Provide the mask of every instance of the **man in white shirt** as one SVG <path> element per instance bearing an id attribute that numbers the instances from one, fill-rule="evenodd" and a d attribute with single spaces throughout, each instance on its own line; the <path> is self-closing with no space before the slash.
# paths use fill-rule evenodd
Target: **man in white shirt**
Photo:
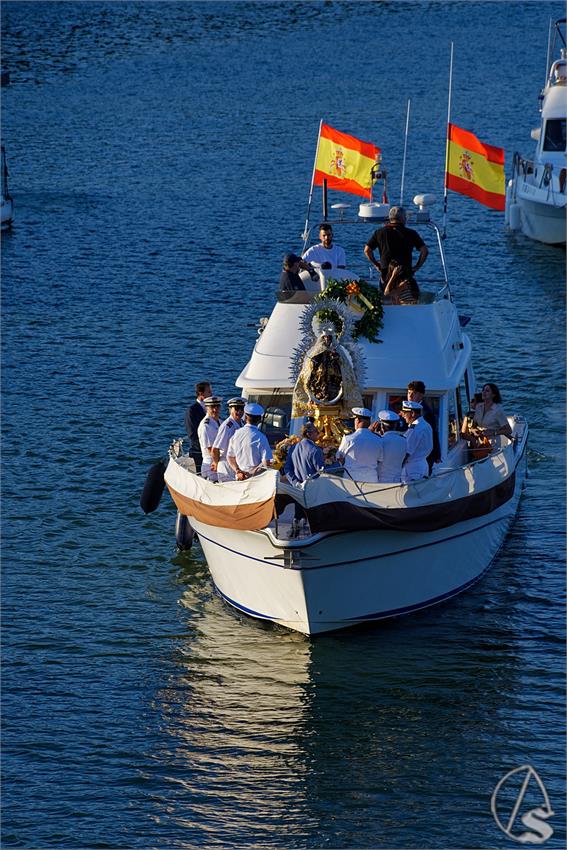
<path id="1" fill-rule="evenodd" d="M 229 443 L 227 460 L 229 464 L 235 473 L 236 479 L 242 481 L 256 474 L 262 467 L 266 468 L 271 465 L 272 453 L 268 440 L 264 433 L 260 431 L 258 427 L 265 411 L 261 405 L 254 403 L 247 403 L 244 408 L 244 413 L 246 422 L 245 426 L 238 430 Z"/>
<path id="2" fill-rule="evenodd" d="M 433 432 L 431 427 L 422 416 L 422 406 L 420 402 L 407 400 L 402 402 L 402 415 L 409 427 L 406 433 L 406 458 L 402 473 L 402 483 L 409 483 L 427 477 L 429 473 L 429 467 L 427 459 L 433 448 Z"/>
<path id="3" fill-rule="evenodd" d="M 378 483 L 401 483 L 402 467 L 407 451 L 407 444 L 405 436 L 397 430 L 401 421 L 399 416 L 393 410 L 381 410 L 378 415 L 381 438 L 380 442 Z"/>
<path id="4" fill-rule="evenodd" d="M 211 452 L 212 456 L 211 470 L 217 472 L 217 480 L 221 482 L 235 479 L 235 474 L 233 469 L 229 466 L 227 458 L 228 447 L 233 437 L 236 433 L 243 425 L 243 420 L 245 400 L 239 397 L 235 397 L 228 400 L 229 417 L 222 422 L 215 438 Z"/>
<path id="5" fill-rule="evenodd" d="M 333 231 L 332 226 L 328 223 L 321 223 L 319 230 L 320 244 L 310 247 L 303 255 L 303 259 L 306 263 L 310 263 L 323 269 L 346 269 L 346 256 L 343 248 L 333 244 Z"/>
<path id="6" fill-rule="evenodd" d="M 220 425 L 220 414 L 222 398 L 215 396 L 211 396 L 204 399 L 204 403 L 206 410 L 206 415 L 200 423 L 197 432 L 202 455 L 201 476 L 212 480 L 216 480 L 216 472 L 211 469 L 212 459 L 211 451 Z"/>
<path id="7" fill-rule="evenodd" d="M 336 457 L 344 465 L 347 472 L 352 479 L 359 482 L 378 483 L 378 463 L 381 438 L 369 430 L 370 421 L 372 416 L 371 411 L 365 408 L 353 408 L 355 431 L 344 436 L 338 449 Z"/>

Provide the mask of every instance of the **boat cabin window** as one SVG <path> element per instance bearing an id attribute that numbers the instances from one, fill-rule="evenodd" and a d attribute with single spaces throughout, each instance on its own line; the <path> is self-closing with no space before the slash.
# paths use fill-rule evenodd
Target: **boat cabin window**
<path id="1" fill-rule="evenodd" d="M 464 375 L 457 390 L 457 409 L 458 421 L 461 425 L 465 416 L 470 408 L 470 404 L 467 385 L 465 376 Z"/>
<path id="2" fill-rule="evenodd" d="M 362 399 L 363 397 L 363 406 L 372 411 L 375 397 L 373 394 L 363 394 Z"/>
<path id="3" fill-rule="evenodd" d="M 271 394 L 250 394 L 247 401 L 261 404 L 265 412 L 260 428 L 266 435 L 269 441 L 272 446 L 289 435 L 289 431 L 291 420 L 291 415 L 292 397 L 290 393 L 275 393 Z"/>
<path id="4" fill-rule="evenodd" d="M 545 132 L 543 146 L 543 150 L 548 151 L 555 151 L 566 152 L 566 147 L 567 131 L 566 129 L 567 119 L 563 118 L 547 119 L 545 126 Z"/>
<path id="5" fill-rule="evenodd" d="M 459 424 L 457 412 L 457 407 L 456 394 L 454 390 L 449 390 L 447 398 L 448 428 L 448 448 L 449 450 L 456 445 L 459 438 Z"/>

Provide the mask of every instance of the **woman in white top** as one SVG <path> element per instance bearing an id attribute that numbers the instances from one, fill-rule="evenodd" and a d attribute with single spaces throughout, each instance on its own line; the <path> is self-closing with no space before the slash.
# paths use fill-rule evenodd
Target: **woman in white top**
<path id="1" fill-rule="evenodd" d="M 501 396 L 498 387 L 493 383 L 486 383 L 482 389 L 482 402 L 477 404 L 474 413 L 472 427 L 466 437 L 472 436 L 479 437 L 494 437 L 498 435 L 502 435 L 512 438 L 512 431 L 505 413 L 501 405 Z"/>

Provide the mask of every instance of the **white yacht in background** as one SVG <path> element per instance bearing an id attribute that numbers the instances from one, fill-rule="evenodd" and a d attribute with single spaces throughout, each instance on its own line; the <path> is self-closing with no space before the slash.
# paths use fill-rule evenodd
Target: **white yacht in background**
<path id="1" fill-rule="evenodd" d="M 5 149 L 2 145 L 1 150 L 1 229 L 6 230 L 11 226 L 13 218 L 14 210 L 13 200 L 9 193 L 8 186 L 8 172 L 6 160 Z"/>
<path id="2" fill-rule="evenodd" d="M 566 212 L 567 208 L 567 130 L 567 52 L 565 40 L 565 18 L 554 22 L 547 64 L 546 84 L 540 95 L 541 125 L 530 133 L 537 144 L 533 160 L 524 159 L 518 152 L 514 154 L 512 177 L 507 185 L 505 221 L 511 230 L 523 232 L 526 236 L 543 243 L 553 245 L 565 245 L 567 232 Z M 555 44 L 562 42 L 559 58 L 550 63 L 550 59 L 555 53 Z"/>
<path id="3" fill-rule="evenodd" d="M 509 416 L 514 438 L 497 438 L 489 455 L 472 462 L 460 429 L 475 389 L 470 338 L 462 331 L 467 319 L 459 316 L 448 281 L 441 235 L 427 208 L 432 196 L 415 196 L 416 209 L 408 213 L 408 224 L 421 232 L 431 252 L 419 280 L 421 291 L 418 304 L 384 304 L 379 343 L 360 337 L 356 341 L 362 400 L 376 418 L 380 410 L 400 407 L 409 380 L 422 379 L 427 387 L 426 400 L 437 418 L 442 458 L 431 477 L 406 485 L 357 483 L 340 472 L 330 471 L 306 482 L 303 491 L 284 482 L 273 468 L 243 482 L 212 483 L 195 474 L 191 459 L 182 453 L 179 440 L 171 446 L 165 480 L 179 513 L 188 518 L 199 539 L 215 586 L 223 599 L 242 612 L 310 635 L 408 613 L 445 600 L 469 587 L 487 570 L 505 538 L 518 506 L 526 469 L 527 424 L 521 416 Z M 316 318 L 319 297 L 328 283 L 322 270 L 317 286 L 306 276 L 307 292 L 281 293 L 268 320 L 262 319 L 254 351 L 236 383 L 248 400 L 261 403 L 266 411 L 262 427 L 272 444 L 300 431 L 304 417 L 291 418 L 294 401 L 294 359 L 304 345 L 305 330 Z M 389 204 L 361 204 L 357 217 L 346 221 L 342 204 L 339 220 L 332 220 L 337 243 L 347 246 L 347 254 L 362 257 L 361 245 L 388 218 Z M 299 537 L 290 536 L 292 509 L 281 510 L 292 499 L 304 506 L 309 525 Z M 344 270 L 327 273 L 352 282 L 361 280 L 356 272 Z M 336 300 L 326 307 L 350 310 Z M 349 228 L 352 234 L 352 252 L 345 242 Z M 365 282 L 379 289 L 376 279 Z"/>

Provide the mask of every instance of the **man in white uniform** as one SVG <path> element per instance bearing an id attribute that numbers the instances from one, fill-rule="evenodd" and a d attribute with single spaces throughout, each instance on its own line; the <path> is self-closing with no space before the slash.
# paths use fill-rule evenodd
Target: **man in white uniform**
<path id="1" fill-rule="evenodd" d="M 229 399 L 228 405 L 229 411 L 229 417 L 222 422 L 215 438 L 211 452 L 212 456 L 211 470 L 217 472 L 217 479 L 219 482 L 232 480 L 236 477 L 233 469 L 229 466 L 227 458 L 227 452 L 229 444 L 233 436 L 244 424 L 242 420 L 244 413 L 245 400 L 239 397 Z"/>
<path id="2" fill-rule="evenodd" d="M 378 413 L 381 438 L 380 442 L 378 483 L 401 483 L 402 467 L 407 450 L 407 442 L 404 434 L 400 433 L 397 429 L 401 421 L 399 416 L 394 411 L 383 410 Z"/>
<path id="3" fill-rule="evenodd" d="M 370 421 L 372 416 L 371 411 L 365 408 L 353 408 L 355 431 L 344 436 L 338 449 L 336 457 L 344 465 L 347 472 L 353 480 L 360 482 L 378 483 L 378 463 L 381 438 L 369 430 Z"/>
<path id="4" fill-rule="evenodd" d="M 333 230 L 331 225 L 327 223 L 322 223 L 319 230 L 320 244 L 310 247 L 303 255 L 303 259 L 306 263 L 310 263 L 323 269 L 346 269 L 346 257 L 344 249 L 337 245 L 333 245 Z"/>
<path id="5" fill-rule="evenodd" d="M 212 459 L 211 450 L 219 428 L 220 422 L 219 416 L 221 408 L 222 398 L 215 396 L 211 396 L 204 399 L 203 403 L 206 409 L 206 416 L 200 423 L 198 427 L 198 437 L 203 459 L 201 467 L 201 473 L 202 477 L 216 480 L 216 473 L 211 470 Z"/>
<path id="6" fill-rule="evenodd" d="M 431 427 L 422 416 L 422 406 L 420 402 L 407 400 L 402 402 L 402 415 L 408 424 L 408 429 L 406 433 L 406 459 L 402 473 L 402 483 L 409 483 L 427 477 L 429 473 L 429 467 L 427 459 L 433 448 L 433 432 Z"/>
<path id="7" fill-rule="evenodd" d="M 244 408 L 246 424 L 235 433 L 229 444 L 227 460 L 229 464 L 235 473 L 236 479 L 242 481 L 254 475 L 263 468 L 270 467 L 272 459 L 272 452 L 267 438 L 264 433 L 260 431 L 258 427 L 265 411 L 261 405 L 254 403 L 247 403 Z"/>

